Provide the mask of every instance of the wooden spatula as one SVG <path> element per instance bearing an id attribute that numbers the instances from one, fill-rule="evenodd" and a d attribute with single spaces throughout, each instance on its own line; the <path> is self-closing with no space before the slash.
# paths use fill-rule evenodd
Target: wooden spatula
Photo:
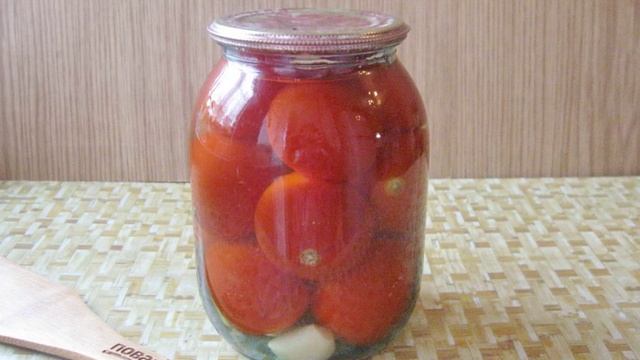
<path id="1" fill-rule="evenodd" d="M 27 348 L 69 359 L 128 360 L 157 360 L 165 358 L 126 340 L 112 329 L 90 310 L 74 291 L 61 285 L 54 284 L 42 277 L 26 270 L 0 257 L 0 342 Z"/>

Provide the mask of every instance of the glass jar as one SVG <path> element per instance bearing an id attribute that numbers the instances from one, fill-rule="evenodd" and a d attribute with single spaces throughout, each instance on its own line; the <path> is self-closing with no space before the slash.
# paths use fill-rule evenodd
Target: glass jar
<path id="1" fill-rule="evenodd" d="M 191 173 L 200 288 L 205 309 L 219 333 L 240 352 L 251 359 L 353 359 L 367 357 L 382 349 L 407 321 L 419 292 L 425 219 L 428 136 L 425 112 L 417 89 L 396 56 L 396 47 L 405 37 L 409 28 L 396 18 L 376 13 L 302 9 L 286 9 L 245 13 L 216 20 L 209 28 L 210 35 L 223 47 L 224 56 L 213 69 L 199 94 L 194 114 L 191 147 Z"/>

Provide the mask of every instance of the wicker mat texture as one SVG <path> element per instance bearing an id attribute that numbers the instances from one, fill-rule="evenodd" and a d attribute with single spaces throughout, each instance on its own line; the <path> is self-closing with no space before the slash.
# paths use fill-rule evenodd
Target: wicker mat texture
<path id="1" fill-rule="evenodd" d="M 640 359 L 640 177 L 621 178 L 431 180 L 422 287 L 417 307 L 401 336 L 377 359 Z M 171 359 L 241 359 L 218 334 L 203 313 L 197 289 L 189 186 L 185 184 L 69 182 L 8 182 L 0 182 L 0 255 L 55 281 L 76 289 L 95 312 L 128 339 L 144 344 Z M 45 359 L 49 357 L 0 344 L 0 359 Z"/>

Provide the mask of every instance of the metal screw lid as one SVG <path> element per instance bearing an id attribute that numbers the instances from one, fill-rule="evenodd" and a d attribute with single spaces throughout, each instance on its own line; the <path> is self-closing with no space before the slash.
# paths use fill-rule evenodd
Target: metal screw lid
<path id="1" fill-rule="evenodd" d="M 276 9 L 241 13 L 217 19 L 207 29 L 212 38 L 222 45 L 226 45 L 277 52 L 334 53 L 367 51 L 396 45 L 404 39 L 409 30 L 408 26 L 398 18 L 374 12 L 312 9 Z"/>

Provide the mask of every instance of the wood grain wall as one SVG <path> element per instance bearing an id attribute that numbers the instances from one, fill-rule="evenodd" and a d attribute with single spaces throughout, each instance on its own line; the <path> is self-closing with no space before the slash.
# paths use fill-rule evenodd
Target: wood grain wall
<path id="1" fill-rule="evenodd" d="M 432 137 L 432 177 L 478 177 L 600 175 L 640 174 L 640 0 L 443 0 L 411 1 L 366 0 L 337 1 L 137 0 L 0 0 L 0 179 L 123 180 L 185 181 L 188 177 L 186 165 L 188 119 L 196 90 L 221 51 L 206 35 L 205 28 L 214 17 L 239 11 L 266 7 L 299 6 L 338 7 L 380 10 L 402 16 L 413 28 L 399 53 L 417 83 L 428 107 Z"/>

